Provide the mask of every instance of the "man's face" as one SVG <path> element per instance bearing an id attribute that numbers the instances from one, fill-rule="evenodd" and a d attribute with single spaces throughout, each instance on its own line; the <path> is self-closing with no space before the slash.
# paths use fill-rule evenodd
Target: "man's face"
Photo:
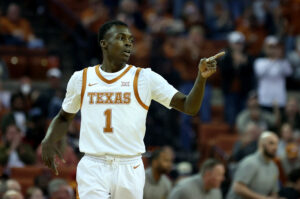
<path id="1" fill-rule="evenodd" d="M 160 156 L 159 157 L 156 161 L 157 161 L 157 168 L 161 173 L 165 173 L 166 174 L 170 172 L 172 168 L 173 164 L 173 158 L 174 160 L 172 152 L 166 151 L 165 152 L 161 152 Z"/>
<path id="2" fill-rule="evenodd" d="M 117 63 L 124 63 L 128 62 L 129 59 L 132 51 L 134 39 L 134 37 L 126 26 L 116 25 L 110 28 L 106 33 L 104 37 L 104 41 L 106 44 L 104 47 L 102 43 L 102 49 L 106 51 L 107 55 L 110 60 L 114 60 Z"/>
<path id="3" fill-rule="evenodd" d="M 274 158 L 276 155 L 278 143 L 278 138 L 275 136 L 269 136 L 271 137 L 267 138 L 263 144 L 263 151 L 264 155 L 268 157 L 269 158 Z"/>
<path id="4" fill-rule="evenodd" d="M 206 171 L 203 178 L 204 178 L 204 183 L 206 184 L 205 186 L 210 188 L 211 189 L 215 188 L 219 188 L 221 184 L 224 179 L 225 169 L 223 165 L 219 164 L 212 169 L 213 170 Z"/>

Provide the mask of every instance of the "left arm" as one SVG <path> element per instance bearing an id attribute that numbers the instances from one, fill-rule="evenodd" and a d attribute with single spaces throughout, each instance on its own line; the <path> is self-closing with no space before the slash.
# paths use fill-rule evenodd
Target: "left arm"
<path id="1" fill-rule="evenodd" d="M 200 60 L 200 62 L 198 66 L 199 67 L 199 71 L 196 80 L 192 89 L 188 95 L 184 95 L 183 93 L 179 92 L 176 93 L 173 97 L 170 103 L 170 106 L 175 109 L 189 115 L 196 115 L 198 112 L 201 106 L 205 88 L 206 79 L 210 76 L 216 72 L 216 68 L 217 64 L 216 59 L 224 55 L 226 53 L 222 52 L 211 57 L 206 59 L 206 58 Z"/>

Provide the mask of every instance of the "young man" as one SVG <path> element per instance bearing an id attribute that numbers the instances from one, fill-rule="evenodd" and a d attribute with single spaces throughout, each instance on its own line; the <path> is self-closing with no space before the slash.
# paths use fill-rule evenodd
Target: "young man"
<path id="1" fill-rule="evenodd" d="M 199 66 L 199 72 L 194 86 L 190 93 L 186 96 L 178 91 L 159 75 L 148 69 L 142 69 L 126 64 L 133 48 L 133 37 L 126 24 L 120 21 L 111 21 L 103 25 L 99 30 L 98 41 L 103 53 L 103 64 L 86 68 L 82 71 L 75 72 L 69 81 L 65 98 L 61 110 L 51 123 L 42 144 L 42 154 L 44 163 L 57 173 L 54 157 L 57 155 L 61 157 L 61 153 L 57 146 L 57 144 L 67 132 L 67 128 L 77 112 L 81 109 L 82 116 L 80 138 L 80 151 L 86 154 L 78 164 L 77 173 L 78 192 L 81 199 L 103 199 L 112 198 L 141 199 L 143 195 L 143 189 L 145 181 L 145 173 L 140 155 L 145 152 L 144 139 L 146 117 L 148 108 L 152 99 L 157 101 L 167 107 L 176 109 L 187 114 L 195 115 L 200 110 L 206 79 L 216 71 L 216 59 L 225 53 L 220 53 L 210 58 L 201 60 Z"/>

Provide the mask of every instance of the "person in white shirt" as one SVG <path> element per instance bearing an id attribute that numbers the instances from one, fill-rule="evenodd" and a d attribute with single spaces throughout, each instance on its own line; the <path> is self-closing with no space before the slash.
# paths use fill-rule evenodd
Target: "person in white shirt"
<path id="1" fill-rule="evenodd" d="M 46 135 L 42 142 L 42 155 L 44 163 L 58 174 L 54 159 L 56 155 L 61 156 L 61 152 L 57 146 L 59 142 L 66 133 L 69 125 L 77 112 L 81 109 L 81 125 L 79 147 L 81 152 L 86 153 L 77 166 L 77 181 L 79 198 L 84 199 L 142 199 L 145 180 L 145 173 L 141 155 L 146 150 L 143 140 L 145 132 L 146 115 L 152 99 L 169 108 L 173 108 L 187 114 L 194 115 L 199 111 L 203 96 L 206 79 L 216 72 L 216 59 L 224 54 L 224 52 L 200 61 L 198 75 L 193 88 L 189 94 L 185 95 L 179 92 L 158 74 L 148 69 L 143 69 L 127 64 L 133 48 L 134 38 L 126 24 L 120 21 L 110 21 L 99 27 L 98 42 L 102 49 L 103 59 L 103 64 L 85 68 L 81 71 L 75 72 L 69 81 L 65 98 L 63 102 L 62 109 L 50 124 Z"/>
<path id="2" fill-rule="evenodd" d="M 280 44 L 278 39 L 274 36 L 267 36 L 264 42 L 266 57 L 256 59 L 254 65 L 255 74 L 257 78 L 258 82 L 258 95 L 259 105 L 267 109 L 272 110 L 274 103 L 277 103 L 279 107 L 283 108 L 286 103 L 286 77 L 292 73 L 292 69 L 288 61 L 283 58 L 283 50 Z"/>

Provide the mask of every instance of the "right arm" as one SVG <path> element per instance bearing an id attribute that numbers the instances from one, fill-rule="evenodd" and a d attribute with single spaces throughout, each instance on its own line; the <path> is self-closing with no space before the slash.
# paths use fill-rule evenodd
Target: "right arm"
<path id="1" fill-rule="evenodd" d="M 42 142 L 42 158 L 45 164 L 50 168 L 57 173 L 57 168 L 54 159 L 57 154 L 60 158 L 62 158 L 62 153 L 59 148 L 58 145 L 59 141 L 61 141 L 63 137 L 67 134 L 68 128 L 71 122 L 75 116 L 77 114 L 68 113 L 64 111 L 61 109 L 60 111 L 54 118 L 50 124 L 45 137 Z"/>
<path id="2" fill-rule="evenodd" d="M 268 199 L 268 197 L 266 197 L 257 193 L 256 193 L 248 188 L 246 185 L 240 182 L 235 182 L 233 188 L 236 193 L 241 196 L 243 196 L 243 198 L 256 199 Z"/>
<path id="3" fill-rule="evenodd" d="M 62 158 L 61 145 L 61 141 L 66 134 L 67 134 L 68 128 L 71 122 L 80 108 L 81 99 L 82 77 L 83 72 L 75 72 L 70 79 L 68 83 L 66 95 L 62 104 L 62 108 L 58 114 L 54 118 L 50 124 L 45 137 L 42 142 L 42 158 L 44 163 L 50 168 L 58 174 L 54 159 L 57 154 L 61 158 Z"/>

